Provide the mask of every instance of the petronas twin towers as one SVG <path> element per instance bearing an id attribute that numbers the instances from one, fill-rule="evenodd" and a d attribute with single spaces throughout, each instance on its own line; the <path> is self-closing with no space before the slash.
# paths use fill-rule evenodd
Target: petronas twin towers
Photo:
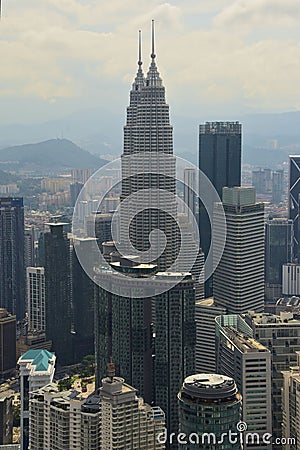
<path id="1" fill-rule="evenodd" d="M 170 124 L 169 107 L 165 98 L 165 90 L 156 65 L 154 43 L 154 23 L 152 20 L 152 49 L 150 66 L 146 78 L 142 70 L 141 49 L 141 35 L 139 31 L 139 50 L 138 71 L 130 92 L 130 103 L 127 109 L 127 120 L 124 129 L 124 150 L 122 159 L 121 228 L 121 241 L 131 255 L 136 255 L 141 263 L 156 263 L 160 270 L 173 270 L 177 254 L 179 230 L 177 224 L 176 185 L 176 160 L 173 154 L 173 129 Z"/>

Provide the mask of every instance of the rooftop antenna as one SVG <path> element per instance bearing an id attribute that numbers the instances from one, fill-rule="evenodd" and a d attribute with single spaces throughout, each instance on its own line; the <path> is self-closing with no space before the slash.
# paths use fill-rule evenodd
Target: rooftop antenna
<path id="1" fill-rule="evenodd" d="M 155 54 L 155 32 L 154 23 L 154 19 L 152 19 L 152 49 L 151 58 L 154 59 L 156 55 Z"/>

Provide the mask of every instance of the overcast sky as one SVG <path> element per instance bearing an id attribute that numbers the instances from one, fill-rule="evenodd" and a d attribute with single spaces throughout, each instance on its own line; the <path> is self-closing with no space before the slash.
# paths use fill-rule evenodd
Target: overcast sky
<path id="1" fill-rule="evenodd" d="M 62 117 L 73 111 L 101 106 L 122 115 L 128 102 L 128 92 L 137 68 L 137 39 L 139 27 L 143 32 L 143 67 L 146 72 L 149 67 L 151 18 L 156 20 L 156 45 L 157 63 L 167 90 L 167 99 L 173 113 L 187 117 L 208 116 L 223 119 L 248 112 L 276 112 L 300 109 L 300 90 L 299 86 L 300 70 L 300 0 L 178 0 L 165 3 L 158 0 L 2 0 L 3 14 L 0 26 L 0 123 L 42 121 Z"/>

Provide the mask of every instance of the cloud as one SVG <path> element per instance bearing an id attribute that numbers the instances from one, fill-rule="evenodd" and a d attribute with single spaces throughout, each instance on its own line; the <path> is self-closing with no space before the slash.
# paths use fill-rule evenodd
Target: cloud
<path id="1" fill-rule="evenodd" d="M 254 28 L 261 28 L 270 27 L 275 29 L 299 25 L 300 15 L 300 10 L 298 2 L 294 0 L 240 0 L 236 0 L 222 10 L 214 19 L 214 23 L 215 27 L 220 27 L 229 29 L 239 30 L 242 32 L 246 32 Z"/>
<path id="2" fill-rule="evenodd" d="M 96 0 L 29 0 L 25 3 L 18 0 L 11 0 L 4 7 L 0 30 L 1 86 L 0 97 L 39 99 L 51 103 L 54 112 L 56 104 L 74 99 L 95 104 L 109 102 L 121 108 L 125 107 L 119 97 L 126 98 L 137 67 L 137 33 L 139 28 L 143 28 L 143 51 L 144 71 L 148 69 L 150 49 L 150 25 L 152 17 L 156 19 L 157 61 L 167 89 L 169 102 L 188 112 L 212 107 L 216 109 L 247 108 L 276 110 L 287 109 L 300 104 L 300 93 L 298 87 L 298 75 L 300 71 L 300 38 L 289 29 L 300 27 L 300 10 L 294 0 L 238 0 L 231 2 L 227 0 L 179 0 L 170 2 L 141 0 L 112 0 L 108 2 Z M 197 26 L 197 20 L 190 26 L 192 14 L 203 14 L 206 26 Z"/>

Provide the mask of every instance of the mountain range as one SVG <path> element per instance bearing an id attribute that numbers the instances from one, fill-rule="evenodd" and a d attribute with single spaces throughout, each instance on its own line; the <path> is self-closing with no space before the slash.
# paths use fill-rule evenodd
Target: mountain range
<path id="1" fill-rule="evenodd" d="M 100 163 L 95 155 L 100 156 L 104 159 L 112 159 L 122 153 L 122 136 L 125 114 L 118 115 L 101 108 L 90 110 L 76 112 L 62 119 L 38 124 L 24 125 L 0 125 L 0 148 L 21 144 L 42 141 L 47 141 L 43 145 L 37 144 L 22 146 L 27 156 L 26 164 L 33 164 L 38 161 L 41 166 L 61 164 L 64 168 L 70 165 L 76 167 L 85 165 L 94 166 Z M 288 154 L 300 153 L 300 111 L 272 114 L 255 114 L 233 117 L 229 113 L 227 118 L 209 117 L 206 120 L 238 120 L 243 124 L 243 162 L 259 166 L 274 167 L 288 160 Z M 203 118 L 171 116 L 171 122 L 174 127 L 174 146 L 176 154 L 197 164 L 198 142 L 198 124 L 207 121 Z M 4 154 L 12 161 L 16 146 L 4 149 Z M 79 146 L 81 151 L 87 151 L 94 156 L 79 154 Z M 4 159 L 0 150 L 0 162 Z M 20 165 L 26 162 L 20 158 Z M 36 145 L 40 146 L 41 150 L 37 151 Z M 66 148 L 63 152 L 62 147 Z"/>

